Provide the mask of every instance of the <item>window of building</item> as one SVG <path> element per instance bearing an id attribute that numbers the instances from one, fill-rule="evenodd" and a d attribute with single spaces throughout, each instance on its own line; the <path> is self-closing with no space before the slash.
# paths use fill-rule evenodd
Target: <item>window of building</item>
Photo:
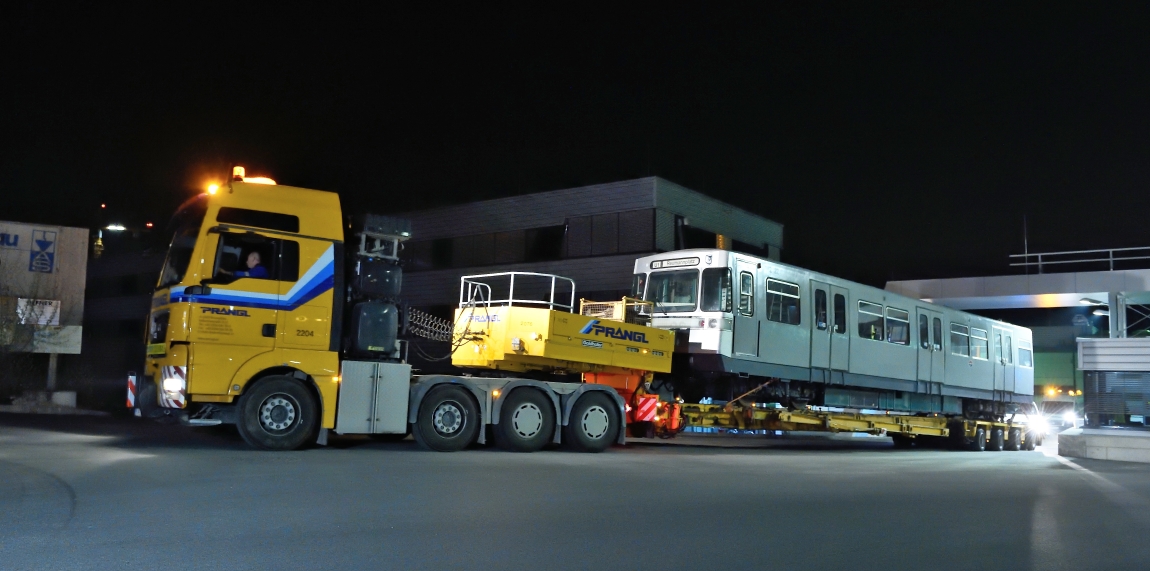
<path id="1" fill-rule="evenodd" d="M 924 314 L 919 314 L 918 318 L 919 326 L 919 340 L 920 348 L 925 349 L 930 349 L 929 334 L 929 318 Z"/>
<path id="2" fill-rule="evenodd" d="M 909 312 L 896 308 L 886 307 L 886 340 L 889 342 L 902 345 L 909 345 L 909 333 L 910 329 Z"/>
<path id="3" fill-rule="evenodd" d="M 769 278 L 766 282 L 767 316 L 767 320 L 788 324 L 797 325 L 801 323 L 799 288 L 798 285 Z"/>
<path id="4" fill-rule="evenodd" d="M 645 300 L 654 302 L 656 311 L 661 312 L 688 312 L 696 310 L 699 275 L 699 270 L 680 270 L 677 271 L 654 272 L 650 274 Z"/>
<path id="5" fill-rule="evenodd" d="M 819 289 L 815 289 L 815 325 L 818 330 L 826 330 L 828 327 L 827 304 L 827 296 L 825 290 Z"/>
<path id="6" fill-rule="evenodd" d="M 942 322 L 940 318 L 936 317 L 933 320 L 933 349 L 937 351 L 942 351 L 943 347 Z"/>
<path id="7" fill-rule="evenodd" d="M 619 245 L 618 249 L 620 253 L 649 252 L 654 250 L 655 230 L 655 209 L 646 209 L 636 211 L 622 212 L 618 214 L 618 235 Z"/>
<path id="8" fill-rule="evenodd" d="M 522 230 L 511 231 L 494 233 L 493 239 L 494 247 L 494 263 L 498 264 L 505 263 L 517 263 L 525 261 L 526 245 L 526 232 Z"/>
<path id="9" fill-rule="evenodd" d="M 1020 341 L 1018 345 L 1019 347 L 1019 365 L 1028 368 L 1033 367 L 1033 356 L 1030 342 Z"/>
<path id="10" fill-rule="evenodd" d="M 596 256 L 614 254 L 619 252 L 619 213 L 597 214 L 592 217 L 592 249 L 591 254 Z"/>
<path id="11" fill-rule="evenodd" d="M 970 328 L 970 357 L 982 360 L 988 360 L 989 356 L 989 342 L 986 330 L 977 328 Z"/>
<path id="12" fill-rule="evenodd" d="M 846 330 L 846 303 L 845 296 L 841 294 L 834 294 L 834 327 L 833 332 L 839 334 L 845 334 Z"/>
<path id="13" fill-rule="evenodd" d="M 754 286 L 753 275 L 748 272 L 740 272 L 740 279 L 739 304 L 739 312 L 743 315 L 752 316 L 754 311 Z"/>
<path id="14" fill-rule="evenodd" d="M 217 223 L 232 224 L 295 233 L 299 233 L 299 216 L 257 210 L 229 207 L 220 207 L 217 216 Z"/>
<path id="15" fill-rule="evenodd" d="M 567 222 L 567 258 L 573 258 L 590 256 L 592 251 L 592 219 L 590 216 L 570 218 Z"/>
<path id="16" fill-rule="evenodd" d="M 556 225 L 525 230 L 525 239 L 526 245 L 525 262 L 555 261 L 563 258 L 566 228 L 564 225 Z"/>
<path id="17" fill-rule="evenodd" d="M 882 333 L 884 329 L 883 322 L 883 308 L 881 305 L 860 300 L 858 303 L 858 333 L 861 338 L 876 340 L 881 340 Z"/>
<path id="18" fill-rule="evenodd" d="M 702 287 L 701 310 L 713 312 L 730 312 L 732 307 L 732 286 L 730 268 L 707 268 L 702 271 Z"/>
<path id="19" fill-rule="evenodd" d="M 956 355 L 965 356 L 969 356 L 970 352 L 969 339 L 969 328 L 966 326 L 952 323 L 950 329 L 951 352 Z"/>

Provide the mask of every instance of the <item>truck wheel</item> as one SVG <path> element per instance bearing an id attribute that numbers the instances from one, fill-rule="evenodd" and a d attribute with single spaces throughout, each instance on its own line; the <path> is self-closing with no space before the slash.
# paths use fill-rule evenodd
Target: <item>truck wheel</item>
<path id="1" fill-rule="evenodd" d="M 265 450 L 294 450 L 300 448 L 313 439 L 319 420 L 318 407 L 310 390 L 294 379 L 282 376 L 268 377 L 259 382 L 242 396 L 240 400 L 236 427 L 241 436 L 250 446 Z"/>
<path id="2" fill-rule="evenodd" d="M 969 450 L 979 452 L 986 450 L 986 429 L 982 426 L 977 426 L 973 441 L 969 443 Z"/>
<path id="3" fill-rule="evenodd" d="M 594 391 L 585 393 L 579 397 L 572 408 L 568 424 L 564 428 L 563 435 L 565 443 L 575 450 L 585 452 L 601 452 L 610 446 L 617 438 L 620 425 L 618 409 L 608 396 Z"/>
<path id="4" fill-rule="evenodd" d="M 1004 448 L 1004 430 L 1000 427 L 995 427 L 991 429 L 990 437 L 990 441 L 987 447 L 988 450 L 995 451 L 1002 451 Z"/>
<path id="5" fill-rule="evenodd" d="M 1022 436 L 1020 428 L 1010 428 L 1006 442 L 1005 449 L 1009 451 L 1019 451 L 1021 448 L 1021 438 Z"/>
<path id="6" fill-rule="evenodd" d="M 895 434 L 897 435 L 891 435 L 892 441 L 895 449 L 910 449 L 914 443 L 914 439 L 905 435 Z"/>
<path id="7" fill-rule="evenodd" d="M 533 452 L 541 449 L 552 440 L 555 424 L 555 418 L 552 404 L 548 398 L 536 390 L 527 387 L 511 391 L 501 408 L 499 422 L 494 428 L 494 435 L 497 446 L 505 450 L 519 452 Z"/>
<path id="8" fill-rule="evenodd" d="M 1035 450 L 1036 446 L 1037 435 L 1033 432 L 1027 432 L 1026 439 L 1023 446 L 1025 450 L 1030 451 Z"/>
<path id="9" fill-rule="evenodd" d="M 467 447 L 475 440 L 478 433 L 480 418 L 479 411 L 472 397 L 466 389 L 455 385 L 443 385 L 434 389 L 423 398 L 418 411 L 418 415 L 412 431 L 415 440 L 422 447 L 428 450 L 444 452 L 458 451 Z"/>

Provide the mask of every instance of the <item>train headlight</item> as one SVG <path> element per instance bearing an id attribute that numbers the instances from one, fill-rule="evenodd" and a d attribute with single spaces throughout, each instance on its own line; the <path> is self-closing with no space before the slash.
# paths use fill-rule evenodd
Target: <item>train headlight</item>
<path id="1" fill-rule="evenodd" d="M 1049 425 L 1047 421 L 1044 417 L 1040 416 L 1032 417 L 1032 428 L 1035 433 L 1044 435 L 1049 433 Z"/>
<path id="2" fill-rule="evenodd" d="M 712 318 L 708 320 L 708 328 L 717 328 L 718 326 L 718 319 L 714 318 Z"/>
<path id="3" fill-rule="evenodd" d="M 1066 411 L 1062 416 L 1063 421 L 1068 424 L 1073 425 L 1075 424 L 1077 419 L 1076 414 L 1072 411 Z"/>

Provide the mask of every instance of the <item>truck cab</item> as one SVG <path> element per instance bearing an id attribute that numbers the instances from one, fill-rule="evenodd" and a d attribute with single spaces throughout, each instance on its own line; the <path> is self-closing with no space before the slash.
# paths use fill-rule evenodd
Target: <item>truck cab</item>
<path id="1" fill-rule="evenodd" d="M 294 378 L 309 394 L 285 396 L 265 403 L 267 427 L 283 432 L 304 431 L 300 439 L 312 437 L 311 419 L 303 416 L 320 416 L 318 427 L 332 428 L 335 420 L 334 402 L 338 393 L 342 298 L 333 293 L 342 289 L 343 229 L 339 197 L 334 193 L 270 184 L 268 179 L 248 179 L 238 172 L 226 185 L 215 187 L 185 203 L 175 215 L 176 230 L 153 297 L 148 324 L 145 375 L 154 385 L 143 387 L 145 396 L 153 386 L 163 412 L 196 420 L 230 412 L 231 406 L 253 380 L 270 377 Z"/>

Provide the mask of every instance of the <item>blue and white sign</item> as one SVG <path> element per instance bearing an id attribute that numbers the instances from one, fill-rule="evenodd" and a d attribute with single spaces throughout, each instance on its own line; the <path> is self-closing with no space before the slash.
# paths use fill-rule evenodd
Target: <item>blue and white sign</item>
<path id="1" fill-rule="evenodd" d="M 0 232 L 0 248 L 18 248 L 20 235 L 15 233 Z"/>
<path id="2" fill-rule="evenodd" d="M 57 233 L 53 231 L 41 230 L 33 230 L 32 235 L 32 240 L 30 252 L 29 271 L 48 273 L 52 273 L 54 269 L 56 239 Z"/>

